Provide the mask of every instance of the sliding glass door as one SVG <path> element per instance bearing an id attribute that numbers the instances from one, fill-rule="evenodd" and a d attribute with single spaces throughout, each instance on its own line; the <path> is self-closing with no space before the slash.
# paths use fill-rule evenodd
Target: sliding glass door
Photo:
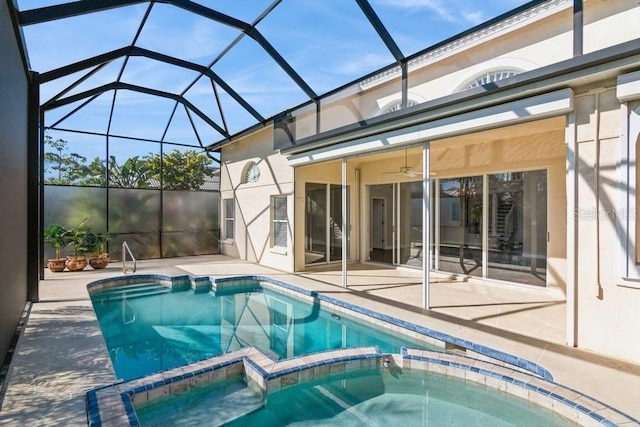
<path id="1" fill-rule="evenodd" d="M 423 231 L 422 208 L 423 203 L 422 186 L 422 181 L 402 183 L 399 184 L 399 200 L 397 204 L 396 215 L 398 219 L 398 236 L 397 247 L 399 248 L 398 255 L 398 264 L 418 267 L 422 268 L 423 252 Z"/>
<path id="2" fill-rule="evenodd" d="M 331 184 L 307 183 L 305 187 L 305 264 L 314 264 L 341 261 L 343 252 L 342 243 L 343 226 L 342 205 L 342 186 Z"/>
<path id="3" fill-rule="evenodd" d="M 370 250 L 369 259 L 372 261 L 411 266 L 421 268 L 424 251 L 422 233 L 423 235 L 422 206 L 423 202 L 422 189 L 422 181 L 375 185 L 369 186 L 371 214 L 370 219 Z"/>
<path id="4" fill-rule="evenodd" d="M 547 170 L 535 170 L 439 179 L 431 180 L 431 222 L 432 268 L 444 272 L 540 286 L 546 286 L 547 232 Z M 370 226 L 369 260 L 374 261 L 422 268 L 424 252 L 422 208 L 423 204 L 422 181 L 374 185 L 369 186 Z"/>
<path id="5" fill-rule="evenodd" d="M 531 171 L 488 175 L 489 187 L 488 215 L 489 221 L 488 252 L 488 278 L 499 279 L 537 285 L 546 285 L 547 229 L 547 179 L 545 170 Z"/>
<path id="6" fill-rule="evenodd" d="M 442 271 L 477 276 L 482 276 L 482 256 L 483 246 L 482 242 L 483 220 L 483 176 L 472 176 L 470 177 L 456 178 L 439 180 L 439 259 L 438 268 Z"/>
<path id="7" fill-rule="evenodd" d="M 438 209 L 436 241 L 437 249 L 436 269 L 442 271 L 532 285 L 546 286 L 547 231 L 547 170 L 535 170 L 436 180 L 438 189 L 437 200 Z"/>

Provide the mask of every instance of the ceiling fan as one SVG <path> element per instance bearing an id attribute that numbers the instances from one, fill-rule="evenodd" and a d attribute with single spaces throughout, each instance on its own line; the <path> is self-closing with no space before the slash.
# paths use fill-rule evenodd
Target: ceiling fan
<path id="1" fill-rule="evenodd" d="M 423 172 L 415 169 L 414 167 L 408 166 L 408 161 L 407 155 L 408 157 L 407 149 L 405 149 L 405 159 L 404 166 L 401 166 L 398 171 L 381 172 L 384 174 L 399 174 L 404 176 L 411 177 L 422 176 Z"/>

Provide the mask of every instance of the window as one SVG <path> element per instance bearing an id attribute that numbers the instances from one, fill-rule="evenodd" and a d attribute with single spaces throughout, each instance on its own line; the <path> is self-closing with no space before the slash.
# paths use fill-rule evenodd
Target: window
<path id="1" fill-rule="evenodd" d="M 402 101 L 398 101 L 394 103 L 393 103 L 385 108 L 381 114 L 385 114 L 393 112 L 402 110 Z M 412 107 L 413 106 L 418 105 L 418 102 L 410 99 L 408 101 L 407 99 L 407 104 L 406 108 Z"/>
<path id="2" fill-rule="evenodd" d="M 225 199 L 224 202 L 225 229 L 225 239 L 234 239 L 234 199 Z"/>
<path id="3" fill-rule="evenodd" d="M 281 247 L 287 247 L 288 224 L 287 215 L 287 196 L 274 196 L 272 199 L 272 220 L 273 224 L 272 229 L 272 246 Z"/>
<path id="4" fill-rule="evenodd" d="M 485 72 L 482 74 L 473 78 L 469 83 L 463 86 L 462 90 L 465 90 L 481 86 L 514 76 L 521 73 L 521 71 L 513 69 L 508 69 L 506 70 L 501 70 L 490 72 Z"/>
<path id="5" fill-rule="evenodd" d="M 260 169 L 258 164 L 254 162 L 249 162 L 245 167 L 242 179 L 242 183 L 254 183 L 259 181 L 260 177 Z"/>

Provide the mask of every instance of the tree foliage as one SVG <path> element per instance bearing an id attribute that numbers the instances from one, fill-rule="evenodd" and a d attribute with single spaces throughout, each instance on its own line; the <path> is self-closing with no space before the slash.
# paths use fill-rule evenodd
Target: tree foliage
<path id="1" fill-rule="evenodd" d="M 114 156 L 110 156 L 109 167 L 109 183 L 111 187 L 134 188 L 155 188 L 159 186 L 154 184 L 151 178 L 152 172 L 149 167 L 149 162 L 136 156 L 129 158 L 120 166 Z"/>
<path id="2" fill-rule="evenodd" d="M 88 162 L 87 158 L 69 150 L 67 141 L 60 139 L 54 139 L 46 134 L 45 139 L 45 183 L 55 185 L 97 186 L 104 187 L 107 183 L 107 166 L 109 179 L 108 185 L 112 187 L 129 188 L 159 188 L 161 181 L 164 189 L 171 190 L 201 190 L 208 177 L 212 177 L 214 173 L 213 161 L 202 153 L 196 150 L 174 150 L 161 156 L 152 152 L 145 157 L 136 156 L 130 157 L 120 164 L 115 156 L 110 156 L 108 163 L 98 157 Z"/>
<path id="3" fill-rule="evenodd" d="M 180 151 L 176 149 L 169 153 L 165 153 L 162 157 L 157 154 L 151 154 L 145 158 L 154 178 L 159 180 L 162 173 L 162 178 L 163 188 L 169 190 L 199 190 L 205 182 L 206 177 L 213 176 L 212 160 L 201 153 L 193 150 Z"/>
<path id="4" fill-rule="evenodd" d="M 76 184 L 78 180 L 83 177 L 82 169 L 87 160 L 85 157 L 75 153 L 69 153 L 67 146 L 67 141 L 60 139 L 55 140 L 47 135 L 45 138 L 45 146 L 49 147 L 44 152 L 45 175 L 49 184 L 64 185 Z"/>
<path id="5" fill-rule="evenodd" d="M 97 157 L 89 163 L 87 163 L 87 158 L 75 152 L 70 152 L 67 146 L 68 142 L 62 139 L 54 139 L 48 135 L 45 135 L 45 151 L 44 155 L 45 177 L 45 183 L 55 185 L 104 186 L 106 182 L 106 170 L 103 162 Z"/>

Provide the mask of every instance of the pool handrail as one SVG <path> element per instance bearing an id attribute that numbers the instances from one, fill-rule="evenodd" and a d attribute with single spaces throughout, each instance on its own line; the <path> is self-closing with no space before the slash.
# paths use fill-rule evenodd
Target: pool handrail
<path id="1" fill-rule="evenodd" d="M 122 260 L 123 266 L 122 265 L 123 273 L 123 274 L 127 274 L 128 270 L 135 274 L 137 267 L 137 262 L 135 257 L 129 247 L 126 241 L 123 241 L 122 246 Z M 130 271 L 127 267 L 126 260 L 126 258 L 127 252 L 133 262 L 133 269 L 131 270 Z"/>

